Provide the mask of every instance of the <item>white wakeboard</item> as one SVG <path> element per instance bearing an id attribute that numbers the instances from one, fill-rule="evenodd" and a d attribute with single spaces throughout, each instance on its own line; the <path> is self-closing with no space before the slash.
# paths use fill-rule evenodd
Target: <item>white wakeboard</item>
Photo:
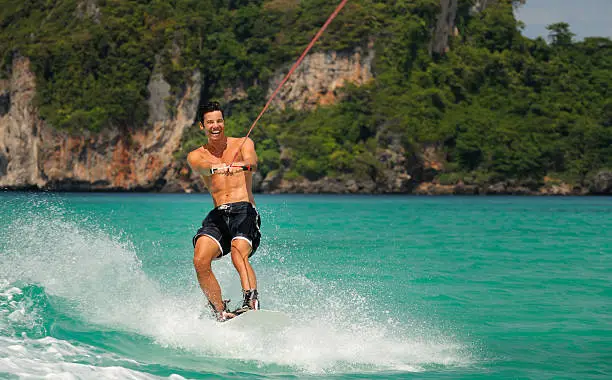
<path id="1" fill-rule="evenodd" d="M 291 324 L 291 319 L 289 315 L 279 311 L 263 310 L 250 310 L 222 323 L 225 326 L 230 326 L 238 328 L 253 328 L 274 329 L 283 328 Z"/>

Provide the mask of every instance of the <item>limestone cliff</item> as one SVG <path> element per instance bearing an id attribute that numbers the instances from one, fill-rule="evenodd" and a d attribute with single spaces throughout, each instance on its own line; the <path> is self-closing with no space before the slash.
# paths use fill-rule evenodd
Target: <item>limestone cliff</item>
<path id="1" fill-rule="evenodd" d="M 0 187 L 17 189 L 30 188 L 44 188 L 66 190 L 123 190 L 200 191 L 199 182 L 183 162 L 175 162 L 173 158 L 186 128 L 192 125 L 201 93 L 202 81 L 199 72 L 194 72 L 182 95 L 178 99 L 171 96 L 170 86 L 159 73 L 152 74 L 149 85 L 149 119 L 147 125 L 135 125 L 122 128 L 108 129 L 101 133 L 81 132 L 73 135 L 53 128 L 40 119 L 34 100 L 36 93 L 36 81 L 28 57 L 15 57 L 9 79 L 0 81 Z M 372 41 L 369 46 L 350 51 L 317 53 L 309 54 L 276 98 L 275 106 L 278 110 L 287 107 L 306 109 L 336 102 L 340 93 L 339 89 L 349 83 L 362 85 L 374 79 L 374 47 Z M 396 192 L 410 192 L 420 182 L 427 182 L 441 160 L 432 157 L 428 149 L 408 159 L 400 145 L 379 149 L 375 154 L 385 169 L 378 177 L 357 182 L 353 179 L 324 179 L 318 182 L 289 182 L 283 179 L 282 170 L 270 174 L 270 178 L 256 178 L 255 187 L 267 192 L 343 192 L 347 193 Z M 449 36 L 456 32 L 455 24 L 459 0 L 440 0 L 441 12 L 433 33 L 431 52 L 443 53 L 448 47 Z M 75 16 L 99 21 L 100 11 L 95 0 L 81 0 Z M 267 86 L 270 95 L 286 74 L 289 66 L 277 71 Z M 226 90 L 225 98 L 236 100 L 248 95 L 243 88 Z M 471 11 L 480 11 L 497 0 L 478 0 Z M 599 187 L 608 188 L 607 178 L 602 177 Z"/>
<path id="2" fill-rule="evenodd" d="M 337 52 L 313 53 L 307 56 L 281 89 L 273 103 L 279 110 L 288 107 L 300 110 L 305 109 L 311 109 L 318 105 L 334 104 L 337 100 L 338 90 L 348 83 L 362 85 L 368 82 L 373 78 L 372 65 L 374 58 L 374 50 L 371 43 L 365 51 L 359 48 L 349 52 Z M 269 97 L 285 76 L 289 68 L 278 71 L 270 82 L 269 91 Z"/>
<path id="3" fill-rule="evenodd" d="M 185 128 L 192 125 L 199 100 L 201 81 L 199 73 L 195 72 L 182 98 L 170 106 L 166 103 L 171 96 L 169 85 L 158 72 L 152 76 L 148 88 L 150 93 L 148 126 L 133 126 L 123 129 L 108 129 L 100 133 L 84 131 L 74 135 L 53 128 L 40 119 L 33 101 L 36 91 L 35 75 L 31 72 L 29 59 L 22 57 L 14 60 L 11 78 L 0 83 L 0 187 L 17 189 L 30 188 L 44 188 L 73 191 L 82 190 L 146 190 L 183 191 L 200 190 L 196 176 L 190 175 L 183 163 L 173 162 L 172 154 L 178 149 Z M 300 68 L 278 97 L 277 106 L 288 105 L 299 109 L 312 107 L 318 104 L 329 104 L 336 101 L 338 89 L 349 82 L 359 85 L 366 83 L 373 78 L 372 65 L 374 50 L 370 48 L 365 53 L 360 49 L 351 52 L 335 53 L 316 53 L 306 58 Z M 285 74 L 280 70 L 268 87 L 275 88 Z M 176 109 L 172 116 L 168 109 Z"/>
<path id="4" fill-rule="evenodd" d="M 200 91 L 200 76 L 198 72 L 193 73 L 190 84 L 181 98 L 176 100 L 174 116 L 168 115 L 166 103 L 169 95 L 169 87 L 158 74 L 154 75 L 149 86 L 151 97 L 149 103 L 151 115 L 148 126 L 134 126 L 126 129 L 112 128 L 98 134 L 83 132 L 73 135 L 52 128 L 39 118 L 33 101 L 36 90 L 35 77 L 30 68 L 30 60 L 21 57 L 14 60 L 10 79 L 0 83 L 0 92 L 9 103 L 2 108 L 6 111 L 0 117 L 0 187 L 17 188 L 29 188 L 33 187 L 66 190 L 160 190 L 173 176 L 168 177 L 172 161 L 172 155 L 178 148 L 185 128 L 192 125 L 197 107 Z"/>
<path id="5" fill-rule="evenodd" d="M 449 37 L 455 33 L 455 23 L 458 6 L 458 0 L 440 0 L 440 13 L 435 27 L 430 45 L 430 52 L 441 54 L 445 53 L 448 48 Z"/>
<path id="6" fill-rule="evenodd" d="M 443 54 L 448 51 L 449 45 L 449 37 L 459 34 L 456 26 L 457 14 L 459 6 L 459 0 L 440 0 L 440 11 L 435 28 L 434 28 L 430 45 L 430 52 L 438 54 Z M 471 5 L 470 13 L 476 13 L 481 12 L 487 8 L 497 3 L 500 0 L 477 0 Z M 526 0 L 515 0 L 515 3 L 524 3 Z"/>
<path id="7" fill-rule="evenodd" d="M 40 187 L 45 183 L 40 167 L 41 162 L 39 158 L 41 139 L 40 135 L 43 124 L 38 117 L 38 112 L 34 106 L 33 101 L 36 91 L 34 74 L 30 70 L 30 64 L 28 58 L 16 57 L 13 62 L 11 79 L 0 81 L 0 93 L 5 100 L 0 120 L 0 186 L 17 187 Z"/>

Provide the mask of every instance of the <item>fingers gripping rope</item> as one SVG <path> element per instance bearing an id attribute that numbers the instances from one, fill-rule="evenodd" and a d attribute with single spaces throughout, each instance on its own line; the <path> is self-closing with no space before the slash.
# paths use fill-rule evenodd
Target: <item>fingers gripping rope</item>
<path id="1" fill-rule="evenodd" d="M 337 7 L 313 38 L 309 44 L 301 55 L 278 86 L 269 99 L 260 113 L 251 126 L 248 132 L 244 138 L 238 150 L 232 160 L 230 166 L 232 166 L 247 139 L 252 131 L 267 109 L 282 87 L 300 64 L 328 26 L 339 13 L 348 1 L 349 0 L 343 0 Z"/>
<path id="2" fill-rule="evenodd" d="M 212 175 L 214 174 L 227 172 L 230 167 L 233 167 L 240 168 L 244 171 L 252 171 L 252 169 L 251 165 L 228 165 L 230 166 L 215 168 L 211 168 L 210 170 L 210 174 Z"/>

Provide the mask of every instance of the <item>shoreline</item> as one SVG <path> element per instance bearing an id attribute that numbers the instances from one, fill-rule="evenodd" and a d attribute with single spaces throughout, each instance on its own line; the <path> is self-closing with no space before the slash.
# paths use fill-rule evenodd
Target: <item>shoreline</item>
<path id="1" fill-rule="evenodd" d="M 274 191 L 270 192 L 252 192 L 257 195 L 278 195 L 282 196 L 286 195 L 307 196 L 393 196 L 426 197 L 548 197 L 552 198 L 559 197 L 607 197 L 612 196 L 612 193 L 580 192 L 582 193 L 545 193 L 533 191 L 534 192 L 485 192 L 481 193 L 461 192 L 444 192 L 434 193 L 406 192 L 376 192 L 372 193 L 358 192 L 283 192 Z M 176 191 L 172 192 L 153 190 L 103 189 L 88 190 L 78 189 L 61 189 L 39 188 L 16 188 L 4 187 L 0 189 L 0 193 L 28 193 L 79 194 L 149 194 L 172 195 L 180 195 L 209 194 L 205 191 Z"/>

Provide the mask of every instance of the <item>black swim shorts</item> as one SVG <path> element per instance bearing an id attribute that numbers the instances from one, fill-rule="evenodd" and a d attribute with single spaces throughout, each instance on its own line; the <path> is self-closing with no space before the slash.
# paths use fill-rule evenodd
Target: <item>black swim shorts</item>
<path id="1" fill-rule="evenodd" d="M 231 244 L 233 239 L 244 239 L 251 245 L 252 249 L 249 257 L 254 254 L 259 245 L 261 236 L 260 231 L 261 219 L 255 207 L 249 202 L 238 202 L 234 203 L 224 204 L 213 209 L 202 222 L 202 226 L 193 238 L 193 244 L 194 248 L 199 237 L 204 236 L 208 236 L 217 242 L 221 252 L 217 259 L 231 252 Z"/>

